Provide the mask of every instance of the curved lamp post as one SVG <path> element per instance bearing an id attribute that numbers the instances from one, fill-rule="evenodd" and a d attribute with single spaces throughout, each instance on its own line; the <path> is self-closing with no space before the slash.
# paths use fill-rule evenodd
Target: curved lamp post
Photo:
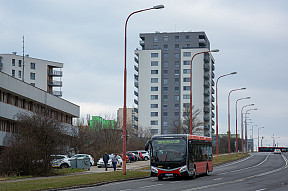
<path id="1" fill-rule="evenodd" d="M 192 136 L 192 128 L 193 130 L 192 123 L 192 63 L 195 56 L 200 54 L 212 52 L 219 52 L 219 50 L 218 49 L 214 49 L 214 50 L 199 52 L 193 55 L 192 59 L 191 60 L 190 78 L 190 133 Z"/>
<path id="2" fill-rule="evenodd" d="M 127 116 L 126 99 L 126 95 L 127 87 L 126 89 L 127 83 L 127 71 L 126 66 L 127 48 L 127 26 L 129 18 L 134 14 L 150 10 L 157 9 L 161 9 L 165 7 L 162 5 L 157 5 L 150 8 L 144 9 L 133 12 L 127 17 L 125 24 L 125 39 L 124 64 L 124 97 L 123 116 L 123 157 L 122 155 L 123 165 L 122 174 L 125 175 L 126 175 L 126 135 L 127 137 L 126 130 L 126 120 Z"/>
<path id="3" fill-rule="evenodd" d="M 219 76 L 216 81 L 216 145 L 217 161 L 218 161 L 219 159 L 218 154 L 219 156 L 218 145 L 218 91 L 217 86 L 218 88 L 218 82 L 220 78 L 231 75 L 237 74 L 237 72 L 231 72 L 233 73 L 229 73 L 224 75 Z"/>
<path id="4" fill-rule="evenodd" d="M 234 89 L 229 92 L 228 97 L 228 144 L 229 156 L 229 160 L 230 158 L 230 94 L 235 91 L 244 90 L 247 88 L 240 88 L 238 89 Z"/>
<path id="5" fill-rule="evenodd" d="M 236 155 L 238 158 L 238 139 L 237 124 L 237 116 L 238 118 L 237 113 L 237 105 L 238 101 L 246 99 L 250 99 L 250 97 L 247 97 L 243 98 L 237 99 L 236 104 Z"/>
<path id="6" fill-rule="evenodd" d="M 253 108 L 255 109 L 248 109 L 245 114 L 245 141 L 246 153 L 246 155 L 248 151 L 247 138 L 247 120 L 246 119 L 248 111 L 257 110 L 257 108 Z"/>
<path id="7" fill-rule="evenodd" d="M 254 106 L 254 104 L 250 104 L 243 106 L 241 110 L 241 132 L 242 144 L 241 142 L 242 146 L 242 157 L 243 155 L 243 151 L 244 153 L 243 146 L 244 146 L 243 143 L 244 136 L 243 133 L 243 110 L 245 107 Z"/>

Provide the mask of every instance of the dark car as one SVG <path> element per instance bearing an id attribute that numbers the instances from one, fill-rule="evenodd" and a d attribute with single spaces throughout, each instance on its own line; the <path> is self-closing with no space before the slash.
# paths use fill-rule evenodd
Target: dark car
<path id="1" fill-rule="evenodd" d="M 126 154 L 129 158 L 130 162 L 132 162 L 136 161 L 136 160 L 133 154 L 128 152 Z"/>

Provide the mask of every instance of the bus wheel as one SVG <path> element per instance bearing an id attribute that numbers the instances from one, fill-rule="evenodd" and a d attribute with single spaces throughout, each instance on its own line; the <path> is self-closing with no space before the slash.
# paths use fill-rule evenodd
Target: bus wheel
<path id="1" fill-rule="evenodd" d="M 163 177 L 162 176 L 158 176 L 158 180 L 161 181 L 163 180 Z"/>
<path id="2" fill-rule="evenodd" d="M 209 171 L 208 166 L 207 164 L 206 173 L 204 173 L 208 176 L 209 175 Z"/>

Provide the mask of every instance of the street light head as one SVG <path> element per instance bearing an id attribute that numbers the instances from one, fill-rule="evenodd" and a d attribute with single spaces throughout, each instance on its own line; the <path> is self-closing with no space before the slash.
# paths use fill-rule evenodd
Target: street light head
<path id="1" fill-rule="evenodd" d="M 242 88 L 240 89 L 245 90 L 247 88 Z"/>
<path id="2" fill-rule="evenodd" d="M 233 73 L 229 73 L 232 75 L 237 74 L 237 72 L 231 72 Z"/>
<path id="3" fill-rule="evenodd" d="M 209 52 L 219 52 L 219 49 L 214 49 Z"/>
<path id="4" fill-rule="evenodd" d="M 157 5 L 152 7 L 154 8 L 152 9 L 160 9 L 164 8 L 164 5 Z"/>
<path id="5" fill-rule="evenodd" d="M 244 99 L 250 99 L 252 97 L 247 97 Z"/>
<path id="6" fill-rule="evenodd" d="M 256 104 L 250 104 L 250 106 L 254 106 Z"/>

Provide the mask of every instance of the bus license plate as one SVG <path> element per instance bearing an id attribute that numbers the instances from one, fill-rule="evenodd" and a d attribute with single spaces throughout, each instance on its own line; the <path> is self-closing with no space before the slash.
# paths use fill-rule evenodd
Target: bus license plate
<path id="1" fill-rule="evenodd" d="M 165 176 L 170 177 L 174 176 L 172 175 L 174 174 L 165 174 Z"/>

